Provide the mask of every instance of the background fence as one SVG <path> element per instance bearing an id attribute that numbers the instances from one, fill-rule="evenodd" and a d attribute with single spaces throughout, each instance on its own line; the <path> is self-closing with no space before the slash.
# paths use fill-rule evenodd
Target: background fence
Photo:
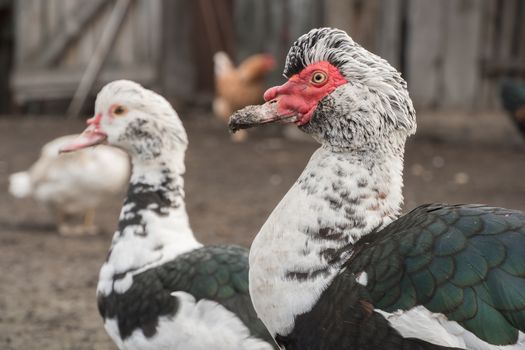
<path id="1" fill-rule="evenodd" d="M 281 65 L 291 42 L 312 27 L 327 25 L 347 30 L 356 41 L 387 59 L 405 74 L 416 106 L 424 109 L 478 111 L 498 108 L 498 87 L 502 78 L 508 76 L 524 79 L 525 73 L 525 4 L 522 0 L 267 0 L 130 0 L 124 19 L 115 32 L 115 37 L 92 91 L 109 80 L 124 77 L 161 89 L 171 100 L 190 101 L 207 101 L 213 89 L 212 54 L 218 50 L 226 50 L 238 60 L 261 51 L 273 53 Z M 12 2 L 14 57 L 10 88 L 17 105 L 29 105 L 34 101 L 67 100 L 72 98 L 115 10 L 115 0 L 19 0 Z M 269 84 L 281 81 L 280 72 L 275 72 Z M 7 42 L 11 37 L 3 35 L 0 44 Z M 1 46 L 3 53 L 11 46 Z"/>

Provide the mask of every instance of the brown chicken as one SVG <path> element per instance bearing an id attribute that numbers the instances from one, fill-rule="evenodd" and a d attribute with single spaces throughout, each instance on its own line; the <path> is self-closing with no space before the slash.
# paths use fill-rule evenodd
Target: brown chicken
<path id="1" fill-rule="evenodd" d="M 225 52 L 217 52 L 214 56 L 215 84 L 216 88 L 216 96 L 213 102 L 213 110 L 215 115 L 223 120 L 227 121 L 232 113 L 248 105 L 257 104 L 262 103 L 262 98 L 265 88 L 265 79 L 267 75 L 275 66 L 275 61 L 272 56 L 265 54 L 258 54 L 250 56 L 242 62 L 237 68 Z M 246 133 L 235 134 L 231 137 L 235 141 L 243 141 L 246 137 Z"/>

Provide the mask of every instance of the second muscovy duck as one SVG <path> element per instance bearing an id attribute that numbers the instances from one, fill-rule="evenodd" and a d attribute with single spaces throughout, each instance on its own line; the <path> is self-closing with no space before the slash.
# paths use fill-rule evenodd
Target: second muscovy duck
<path id="1" fill-rule="evenodd" d="M 248 294 L 248 249 L 237 246 L 204 246 L 197 241 L 190 227 L 184 201 L 183 176 L 185 170 L 184 157 L 187 145 L 187 136 L 180 119 L 169 103 L 161 96 L 133 82 L 122 80 L 107 84 L 97 96 L 94 117 L 88 121 L 88 127 L 79 138 L 61 149 L 64 151 L 73 151 L 105 142 L 124 150 L 130 155 L 132 166 L 130 184 L 110 250 L 100 272 L 97 293 L 98 306 L 108 333 L 120 349 L 253 349 L 261 350 L 272 349 L 271 338 L 255 313 Z"/>
<path id="2" fill-rule="evenodd" d="M 229 126 L 234 130 L 277 121 L 294 123 L 321 143 L 297 181 L 271 214 L 253 242 L 250 253 L 250 290 L 255 309 L 278 343 L 287 350 L 292 349 L 525 349 L 525 219 L 525 212 L 475 205 L 423 205 L 398 218 L 402 201 L 402 173 L 405 140 L 416 131 L 415 113 L 404 81 L 398 72 L 384 60 L 359 46 L 344 31 L 324 28 L 312 30 L 298 39 L 288 53 L 284 73 L 288 80 L 284 85 L 272 88 L 265 92 L 265 105 L 247 107 L 233 115 Z"/>

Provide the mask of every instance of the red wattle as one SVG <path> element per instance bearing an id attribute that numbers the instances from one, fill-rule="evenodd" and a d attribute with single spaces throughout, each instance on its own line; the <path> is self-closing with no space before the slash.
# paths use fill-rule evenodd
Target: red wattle
<path id="1" fill-rule="evenodd" d="M 308 66 L 301 72 L 291 77 L 285 84 L 268 89 L 264 94 L 265 101 L 277 100 L 277 111 L 280 116 L 289 116 L 293 115 L 297 116 L 296 125 L 303 125 L 308 123 L 319 102 L 326 96 L 332 92 L 339 86 L 347 82 L 338 69 L 328 62 L 324 61 Z M 311 75 L 319 70 L 327 76 L 326 81 L 320 84 L 315 84 L 311 82 Z"/>

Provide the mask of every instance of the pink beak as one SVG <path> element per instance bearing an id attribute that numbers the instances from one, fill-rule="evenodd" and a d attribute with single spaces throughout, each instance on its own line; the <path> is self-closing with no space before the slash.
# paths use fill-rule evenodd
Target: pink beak
<path id="1" fill-rule="evenodd" d="M 71 152 L 103 143 L 107 138 L 107 134 L 100 130 L 100 121 L 102 117 L 102 114 L 98 114 L 95 116 L 87 120 L 88 127 L 84 131 L 83 133 L 70 143 L 60 148 L 60 153 Z"/>

